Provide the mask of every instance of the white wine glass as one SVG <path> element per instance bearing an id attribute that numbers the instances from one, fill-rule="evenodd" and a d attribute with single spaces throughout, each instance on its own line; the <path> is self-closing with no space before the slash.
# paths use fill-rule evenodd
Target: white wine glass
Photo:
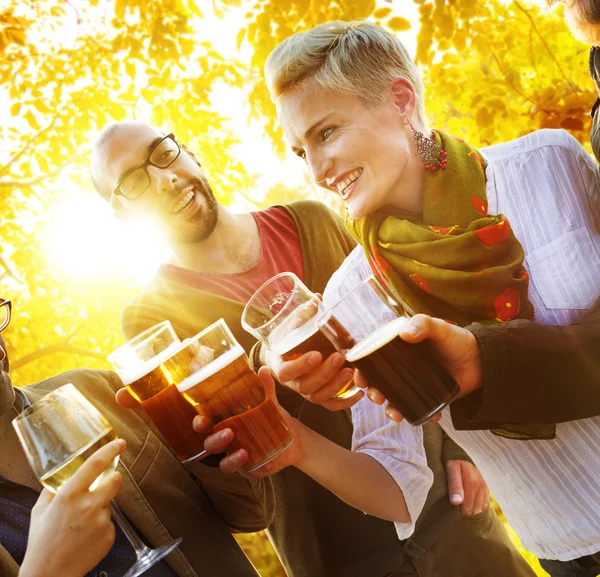
<path id="1" fill-rule="evenodd" d="M 42 485 L 52 492 L 56 494 L 92 454 L 105 445 L 117 438 L 116 434 L 107 419 L 71 383 L 60 387 L 26 409 L 12 422 L 32 469 Z M 135 577 L 142 574 L 166 556 L 182 542 L 181 537 L 166 545 L 152 550 L 144 544 L 115 502 L 111 500 L 111 507 L 114 518 L 121 528 L 135 550 L 137 561 L 123 577 Z M 104 477 L 114 471 L 118 462 L 118 455 L 111 464 L 90 486 L 90 490 L 94 489 Z"/>

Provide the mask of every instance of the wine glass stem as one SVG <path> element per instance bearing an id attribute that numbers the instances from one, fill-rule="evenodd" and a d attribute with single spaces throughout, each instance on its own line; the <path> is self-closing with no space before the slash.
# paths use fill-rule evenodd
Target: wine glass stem
<path id="1" fill-rule="evenodd" d="M 138 559 L 142 558 L 148 554 L 150 550 L 142 541 L 135 530 L 120 509 L 114 500 L 110 501 L 113 516 L 121 528 L 135 550 Z"/>

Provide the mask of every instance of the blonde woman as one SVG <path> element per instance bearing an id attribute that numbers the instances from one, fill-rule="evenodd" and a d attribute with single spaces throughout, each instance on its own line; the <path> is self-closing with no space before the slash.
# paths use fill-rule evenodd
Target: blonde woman
<path id="1" fill-rule="evenodd" d="M 596 170 L 565 134 L 544 132 L 525 141 L 503 144 L 489 162 L 481 152 L 459 138 L 428 128 L 423 103 L 423 86 L 417 70 L 400 41 L 384 29 L 368 22 L 331 22 L 288 38 L 271 53 L 264 72 L 285 136 L 295 153 L 305 161 L 315 183 L 343 198 L 348 214 L 348 227 L 363 248 L 364 257 L 373 271 L 416 312 L 426 313 L 460 325 L 534 318 L 534 300 L 536 319 L 565 325 L 581 317 L 600 293 L 600 242 L 586 211 L 584 185 L 598 194 Z M 505 425 L 500 432 L 456 432 L 449 417 L 441 420 L 447 433 L 468 451 L 528 549 L 550 561 L 547 565 L 557 577 L 575 568 L 581 576 L 595 575 L 600 568 L 594 556 L 600 548 L 600 418 L 591 418 L 550 428 Z M 518 236 L 537 259 L 532 289 L 528 296 L 529 275 L 524 266 L 525 252 Z M 381 461 L 392 475 L 406 465 L 400 457 L 394 465 Z M 371 409 L 353 410 L 355 425 Z M 562 214 L 547 209 L 564 203 Z M 509 216 L 494 214 L 499 206 Z M 548 306 L 557 299 L 566 306 Z"/>

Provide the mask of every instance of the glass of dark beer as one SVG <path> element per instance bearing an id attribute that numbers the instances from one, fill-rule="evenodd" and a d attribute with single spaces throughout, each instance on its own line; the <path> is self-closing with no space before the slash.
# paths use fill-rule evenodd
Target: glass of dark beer
<path id="1" fill-rule="evenodd" d="M 107 357 L 131 394 L 141 403 L 141 407 L 150 418 L 179 459 L 184 463 L 205 457 L 204 440 L 208 434 L 200 434 L 195 432 L 192 425 L 196 412 L 182 396 L 177 389 L 177 383 L 186 377 L 190 358 L 181 350 L 182 345 L 169 321 L 164 321 L 141 333 L 114 351 Z"/>
<path id="2" fill-rule="evenodd" d="M 214 433 L 229 427 L 234 432 L 234 438 L 230 445 L 230 453 L 244 448 L 248 453 L 249 457 L 244 470 L 249 472 L 259 468 L 277 456 L 291 444 L 293 437 L 283 420 L 275 404 L 267 395 L 263 386 L 250 366 L 246 353 L 233 336 L 224 320 L 221 319 L 188 341 L 188 346 L 195 346 L 194 371 L 178 384 L 179 391 L 197 412 L 211 422 Z"/>
<path id="3" fill-rule="evenodd" d="M 409 317 L 404 309 L 388 292 L 373 274 L 354 288 L 319 318 L 317 322 L 320 329 L 349 362 L 364 373 L 371 385 L 379 389 L 391 405 L 399 410 L 407 421 L 414 425 L 425 423 L 455 398 L 459 391 L 458 385 L 436 358 L 427 340 L 414 344 L 403 341 L 398 335 L 402 325 L 408 322 Z"/>
<path id="4" fill-rule="evenodd" d="M 274 276 L 259 288 L 247 303 L 242 315 L 242 327 L 260 341 L 270 350 L 278 355 L 285 361 L 292 360 L 309 351 L 317 351 L 321 353 L 324 360 L 335 352 L 335 348 L 319 329 L 316 322 L 325 309 L 319 297 L 308 289 L 296 275 L 290 272 L 286 272 Z M 336 393 L 335 397 L 344 399 L 352 396 L 359 391 L 352 378 Z M 342 368 L 352 368 L 348 362 Z"/>

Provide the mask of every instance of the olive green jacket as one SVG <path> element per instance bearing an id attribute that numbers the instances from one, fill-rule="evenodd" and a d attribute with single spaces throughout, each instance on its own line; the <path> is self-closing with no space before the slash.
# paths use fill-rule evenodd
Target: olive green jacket
<path id="1" fill-rule="evenodd" d="M 183 542 L 166 560 L 180 577 L 238 576 L 254 577 L 258 575 L 231 534 L 231 530 L 256 531 L 265 527 L 272 521 L 274 506 L 271 483 L 236 483 L 232 492 L 230 484 L 231 479 L 216 469 L 198 463 L 186 470 L 158 438 L 157 433 L 142 412 L 122 408 L 115 403 L 114 394 L 123 384 L 113 372 L 94 370 L 73 370 L 22 389 L 32 403 L 63 384 L 71 382 L 104 414 L 120 437 L 126 440 L 127 446 L 120 459 L 119 469 L 125 480 L 116 500 L 124 513 L 147 542 L 153 546 L 163 545 L 178 537 L 183 537 Z M 17 577 L 18 565 L 0 543 L 0 577 Z"/>

